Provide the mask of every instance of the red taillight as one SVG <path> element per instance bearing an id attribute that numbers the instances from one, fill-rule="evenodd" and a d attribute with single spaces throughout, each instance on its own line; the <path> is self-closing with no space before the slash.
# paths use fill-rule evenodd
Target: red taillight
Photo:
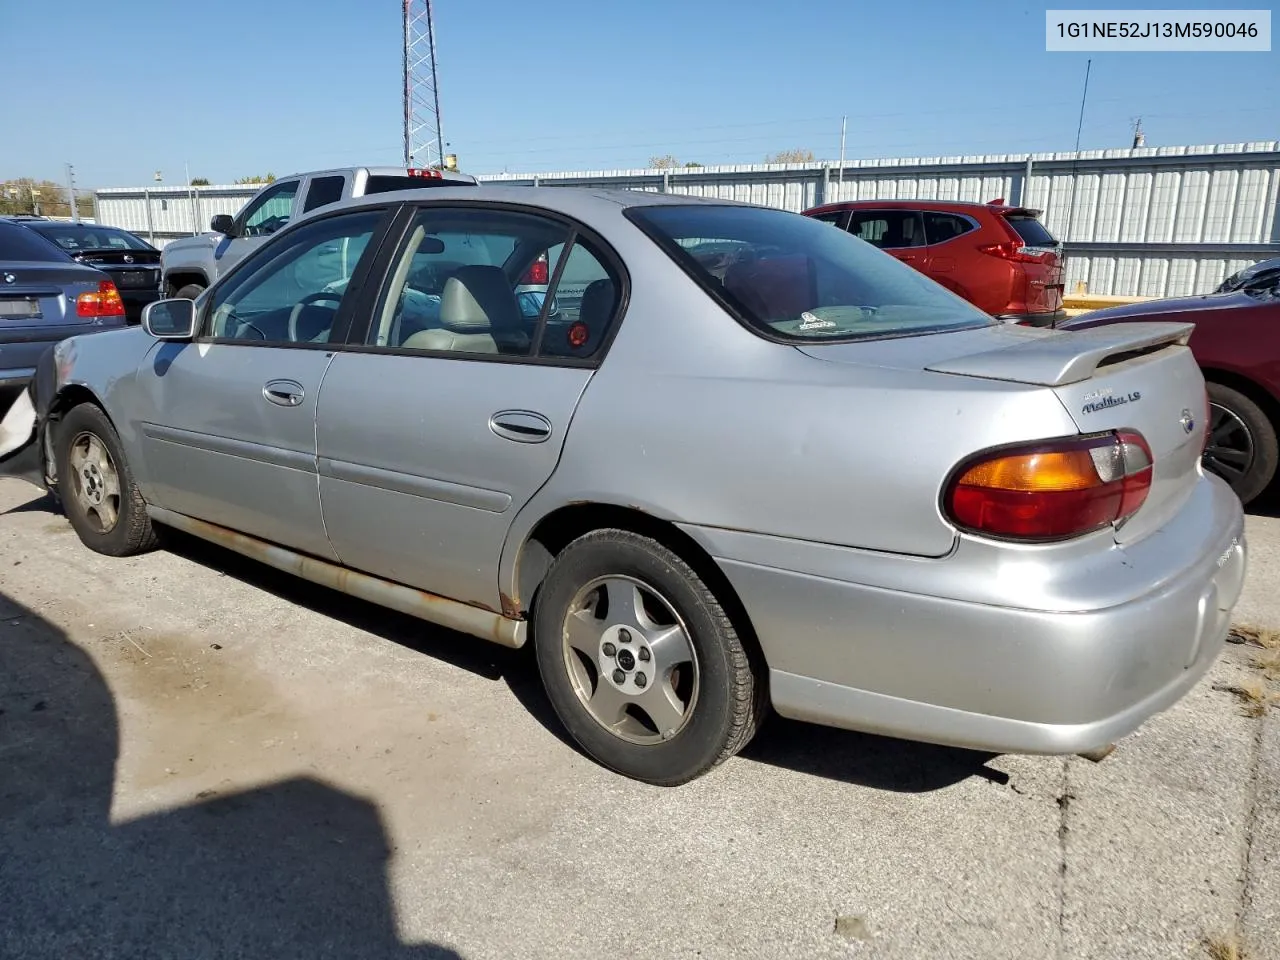
<path id="1" fill-rule="evenodd" d="M 549 281 L 549 268 L 547 256 L 544 252 L 528 269 L 522 277 L 519 283 L 523 285 L 546 285 Z"/>
<path id="2" fill-rule="evenodd" d="M 949 516 L 958 526 L 974 532 L 1009 539 L 1036 541 L 1065 539 L 1101 529 L 1132 516 L 1144 504 L 1152 481 L 1153 457 L 1144 437 L 1134 431 L 1123 431 L 1008 448 L 978 456 L 960 467 L 948 489 L 944 503 Z"/>
<path id="3" fill-rule="evenodd" d="M 76 302 L 76 316 L 91 318 L 121 316 L 125 315 L 125 307 L 115 284 L 111 280 L 100 281 L 97 293 L 85 293 L 78 296 Z"/>
<path id="4" fill-rule="evenodd" d="M 408 168 L 407 172 L 408 176 L 429 179 L 443 179 L 441 171 L 428 168 Z"/>
<path id="5" fill-rule="evenodd" d="M 981 245 L 976 249 L 980 252 L 1013 262 L 1043 263 L 1051 251 L 1026 252 L 1024 243 L 1019 240 L 1011 240 L 1006 242 Z"/>

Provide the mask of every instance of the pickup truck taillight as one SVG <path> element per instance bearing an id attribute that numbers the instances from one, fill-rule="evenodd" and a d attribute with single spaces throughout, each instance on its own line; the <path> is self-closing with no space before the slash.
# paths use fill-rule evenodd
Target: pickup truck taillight
<path id="1" fill-rule="evenodd" d="M 1153 456 L 1145 438 L 1133 431 L 1121 431 L 1008 447 L 980 454 L 963 463 L 955 472 L 944 497 L 945 514 L 960 528 L 982 535 L 1021 541 L 1046 541 L 1066 539 L 1098 530 L 1134 515 L 1146 500 L 1152 482 Z"/>
<path id="2" fill-rule="evenodd" d="M 115 283 L 109 280 L 99 281 L 98 291 L 80 294 L 76 301 L 76 314 L 80 317 L 93 318 L 125 316 L 125 308 Z"/>
<path id="3" fill-rule="evenodd" d="M 520 285 L 544 285 L 549 283 L 549 266 L 547 254 L 544 252 L 538 257 L 521 278 L 519 282 Z"/>

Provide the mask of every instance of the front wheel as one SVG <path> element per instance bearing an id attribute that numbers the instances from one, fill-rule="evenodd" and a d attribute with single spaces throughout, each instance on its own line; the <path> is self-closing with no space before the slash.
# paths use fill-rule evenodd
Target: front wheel
<path id="1" fill-rule="evenodd" d="M 556 558 L 540 591 L 534 615 L 536 653 L 543 682 L 556 714 L 583 751 L 603 765 L 627 776 L 656 785 L 673 786 L 692 780 L 737 753 L 751 739 L 763 710 L 762 687 L 734 625 L 713 593 L 685 560 L 655 541 L 627 531 L 605 528 L 572 541 Z"/>
<path id="2" fill-rule="evenodd" d="M 58 424 L 55 446 L 58 496 L 68 519 L 83 543 L 96 552 L 112 556 L 127 556 L 153 549 L 158 541 L 143 500 L 126 461 L 118 435 L 104 412 L 94 404 L 86 403 L 73 408 Z"/>
<path id="3" fill-rule="evenodd" d="M 1210 382 L 1207 386 L 1210 404 L 1209 437 L 1203 456 L 1204 467 L 1227 481 L 1242 502 L 1247 504 L 1262 494 L 1271 484 L 1276 475 L 1280 451 L 1276 426 L 1253 400 L 1236 390 L 1218 383 Z"/>
<path id="4" fill-rule="evenodd" d="M 181 299 L 190 299 L 194 300 L 201 293 L 204 291 L 205 287 L 196 283 L 190 283 L 181 287 L 173 294 L 174 298 Z"/>

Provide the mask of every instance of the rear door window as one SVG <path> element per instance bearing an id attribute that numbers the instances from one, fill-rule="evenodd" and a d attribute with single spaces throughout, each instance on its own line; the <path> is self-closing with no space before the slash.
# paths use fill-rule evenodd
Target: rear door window
<path id="1" fill-rule="evenodd" d="M 326 176 L 313 178 L 310 182 L 306 199 L 304 205 L 304 213 L 325 205 L 341 200 L 345 179 L 342 175 Z"/>
<path id="2" fill-rule="evenodd" d="M 849 232 L 874 246 L 884 249 L 896 249 L 922 246 L 926 245 L 923 221 L 918 211 L 877 210 L 854 210 L 851 216 L 848 228 Z"/>
<path id="3" fill-rule="evenodd" d="M 1024 216 L 1005 216 L 1006 221 L 1029 247 L 1054 248 L 1059 247 L 1059 242 L 1036 217 Z"/>
<path id="4" fill-rule="evenodd" d="M 928 211 L 923 214 L 927 240 L 929 244 L 937 244 L 945 242 L 977 229 L 976 225 L 965 217 L 956 214 Z"/>

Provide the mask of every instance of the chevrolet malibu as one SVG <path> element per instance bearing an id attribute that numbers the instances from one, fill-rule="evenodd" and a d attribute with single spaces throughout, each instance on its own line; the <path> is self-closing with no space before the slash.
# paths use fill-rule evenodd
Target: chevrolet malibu
<path id="1" fill-rule="evenodd" d="M 816 723 L 989 751 L 1061 754 L 1103 749 L 1185 695 L 1219 655 L 1246 568 L 1241 504 L 1223 481 L 1202 471 L 1207 396 L 1182 323 L 1133 323 L 1072 332 L 1003 325 L 871 245 L 808 217 L 748 205 L 646 193 L 499 187 L 383 194 L 334 204 L 284 229 L 195 299 L 150 304 L 141 327 L 71 339 L 44 355 L 34 382 L 0 424 L 2 467 L 54 490 L 84 545 L 116 557 L 154 548 L 164 529 L 181 529 L 305 578 L 510 648 L 532 643 L 549 700 L 585 753 L 617 772 L 662 786 L 688 782 L 742 749 L 768 710 Z M 517 287 L 536 262 L 547 264 L 547 292 L 536 315 L 519 307 Z"/>

